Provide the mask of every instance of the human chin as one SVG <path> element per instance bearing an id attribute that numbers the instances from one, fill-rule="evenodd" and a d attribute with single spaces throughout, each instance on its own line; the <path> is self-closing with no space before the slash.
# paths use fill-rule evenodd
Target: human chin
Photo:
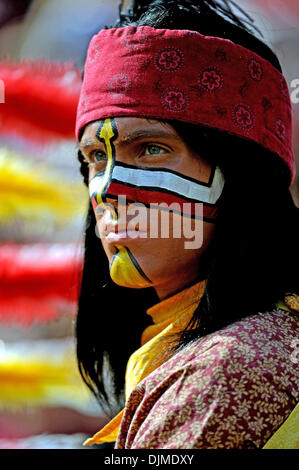
<path id="1" fill-rule="evenodd" d="M 106 237 L 102 237 L 102 244 L 108 258 L 111 279 L 117 284 L 125 287 L 138 288 L 143 288 L 151 286 L 155 288 L 160 285 L 173 283 L 178 284 L 183 283 L 178 288 L 183 287 L 183 284 L 191 282 L 196 278 L 198 259 L 202 248 L 192 249 L 186 249 L 185 245 L 188 241 L 184 236 L 176 237 L 171 229 L 167 237 L 161 237 L 161 225 L 158 223 L 158 228 L 159 236 L 151 237 L 149 232 L 144 238 L 140 237 L 134 238 L 129 237 L 122 240 L 118 243 L 114 243 L 112 238 Z M 181 224 L 179 215 L 171 215 L 171 227 Z M 167 289 L 172 289 L 171 285 L 168 285 Z"/>
<path id="2" fill-rule="evenodd" d="M 161 239 L 148 239 L 142 245 L 137 243 L 133 244 L 129 247 L 120 246 L 116 246 L 114 255 L 109 255 L 110 275 L 112 280 L 116 283 L 125 287 L 137 288 L 154 287 L 158 293 L 159 286 L 167 285 L 167 290 L 176 289 L 176 283 L 180 284 L 179 280 L 184 283 L 186 277 L 186 284 L 197 276 L 190 272 L 196 269 L 196 262 L 197 254 L 191 250 L 185 250 L 181 240 Z"/>
<path id="3" fill-rule="evenodd" d="M 131 288 L 142 288 L 151 287 L 153 284 L 147 273 L 148 264 L 146 261 L 144 269 L 144 261 L 143 251 L 139 245 L 139 249 L 135 248 L 139 240 L 131 240 L 132 243 L 122 244 L 107 242 L 107 238 L 103 237 L 102 241 L 102 245 L 109 263 L 110 276 L 113 282 L 121 286 Z"/>

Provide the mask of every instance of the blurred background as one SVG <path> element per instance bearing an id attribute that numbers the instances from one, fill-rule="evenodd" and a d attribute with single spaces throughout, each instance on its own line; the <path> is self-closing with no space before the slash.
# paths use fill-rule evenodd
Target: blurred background
<path id="1" fill-rule="evenodd" d="M 111 26 L 118 16 L 118 0 L 0 0 L 0 449 L 81 448 L 84 440 L 102 427 L 107 420 L 79 376 L 75 358 L 74 330 L 77 296 L 77 285 L 82 265 L 82 240 L 88 196 L 80 175 L 74 133 L 75 114 L 86 50 L 92 36 L 106 25 Z M 264 39 L 278 55 L 292 96 L 295 153 L 298 169 L 299 153 L 299 5 L 291 0 L 243 0 L 238 2 L 256 22 L 263 33 Z M 291 189 L 295 202 L 299 206 L 299 180 L 298 173 Z"/>

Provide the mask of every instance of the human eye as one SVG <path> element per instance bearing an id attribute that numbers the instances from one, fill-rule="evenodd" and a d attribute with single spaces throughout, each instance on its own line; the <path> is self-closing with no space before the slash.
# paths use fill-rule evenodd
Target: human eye
<path id="1" fill-rule="evenodd" d="M 89 165 L 90 166 L 97 166 L 107 162 L 107 158 L 106 154 L 102 151 L 97 149 L 92 151 L 86 156 L 85 155 L 85 160 Z"/>
<path id="2" fill-rule="evenodd" d="M 144 155 L 155 155 L 153 156 L 161 155 L 168 152 L 167 151 L 167 150 L 159 145 L 155 144 L 148 144 L 145 146 L 145 150 Z"/>

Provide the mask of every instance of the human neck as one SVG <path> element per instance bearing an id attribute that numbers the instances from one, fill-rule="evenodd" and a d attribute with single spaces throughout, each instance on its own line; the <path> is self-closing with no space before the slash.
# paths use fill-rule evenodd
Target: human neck
<path id="1" fill-rule="evenodd" d="M 204 279 L 203 277 L 198 276 L 198 272 L 193 274 L 195 275 L 186 277 L 184 276 L 178 275 L 172 278 L 167 280 L 167 281 L 157 285 L 154 288 L 160 301 L 164 300 L 170 297 L 192 285 Z"/>

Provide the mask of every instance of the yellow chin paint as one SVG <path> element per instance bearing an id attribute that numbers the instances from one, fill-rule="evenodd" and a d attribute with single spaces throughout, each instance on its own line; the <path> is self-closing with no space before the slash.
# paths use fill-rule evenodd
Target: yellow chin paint
<path id="1" fill-rule="evenodd" d="M 116 247 L 117 251 L 111 261 L 110 266 L 110 275 L 112 280 L 117 284 L 125 287 L 138 288 L 142 288 L 149 287 L 152 283 L 142 270 L 137 261 L 133 255 L 127 247 L 120 246 Z"/>
<path id="2" fill-rule="evenodd" d="M 110 266 L 110 275 L 112 280 L 117 284 L 125 287 L 138 288 L 144 288 L 153 284 L 145 274 L 139 265 L 136 259 L 128 248 L 123 246 L 116 246 L 116 252 L 111 261 Z M 98 205 L 109 209 L 108 205 L 105 202 L 105 193 L 110 181 L 115 159 L 115 150 L 113 142 L 117 137 L 118 135 L 116 124 L 114 119 L 107 118 L 102 121 L 97 132 L 97 138 L 104 143 L 107 155 L 107 162 L 105 171 L 99 188 L 96 192 L 96 201 Z M 115 210 L 113 214 L 114 221 L 118 219 L 117 211 Z"/>

